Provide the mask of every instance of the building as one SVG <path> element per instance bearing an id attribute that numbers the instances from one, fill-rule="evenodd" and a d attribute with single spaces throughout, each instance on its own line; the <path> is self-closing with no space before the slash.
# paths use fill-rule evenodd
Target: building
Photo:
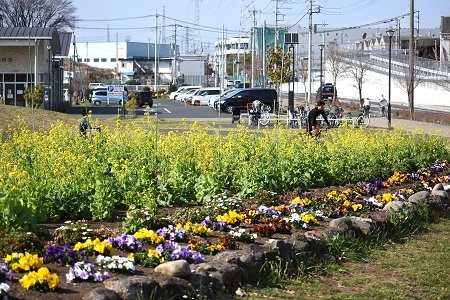
<path id="1" fill-rule="evenodd" d="M 24 98 L 24 93 L 27 88 L 33 86 L 45 85 L 46 89 L 46 95 L 41 108 L 52 110 L 63 111 L 71 104 L 63 100 L 63 60 L 68 54 L 71 37 L 71 33 L 59 32 L 54 28 L 18 27 L 1 27 L 0 32 L 0 97 L 5 104 L 19 106 L 26 106 L 26 102 Z"/>
<path id="2" fill-rule="evenodd" d="M 161 85 L 166 86 L 170 84 L 175 84 L 187 82 L 196 85 L 205 85 L 208 80 L 206 77 L 208 70 L 205 66 L 208 60 L 208 55 L 179 55 L 179 46 L 173 47 L 173 44 L 161 44 L 133 42 L 124 42 L 77 43 L 71 45 L 70 53 L 72 58 L 75 57 L 77 62 L 84 63 L 91 67 L 110 69 L 114 75 L 116 80 L 122 82 L 133 81 L 138 84 L 155 86 L 157 90 Z"/>

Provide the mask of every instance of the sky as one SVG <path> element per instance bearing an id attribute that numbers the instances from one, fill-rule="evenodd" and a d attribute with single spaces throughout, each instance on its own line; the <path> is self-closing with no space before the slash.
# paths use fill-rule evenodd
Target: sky
<path id="1" fill-rule="evenodd" d="M 108 0 L 71 0 L 77 10 L 78 23 L 74 31 L 77 42 L 96 42 L 117 41 L 146 42 L 155 43 L 155 28 L 157 28 L 159 43 L 173 43 L 177 38 L 177 44 L 192 48 L 211 49 L 216 41 L 226 38 L 248 35 L 252 25 L 263 26 L 264 22 L 274 27 L 276 6 L 278 11 L 277 24 L 280 28 L 295 25 L 308 28 L 309 0 L 162 0 L 134 0 L 130 1 Z M 339 28 L 360 26 L 364 27 L 381 28 L 396 27 L 397 21 L 387 21 L 391 19 L 399 19 L 401 28 L 409 28 L 410 0 L 313 0 L 313 24 L 325 24 L 324 28 Z M 441 16 L 450 16 L 450 0 L 414 0 L 415 18 L 415 28 L 439 28 Z"/>

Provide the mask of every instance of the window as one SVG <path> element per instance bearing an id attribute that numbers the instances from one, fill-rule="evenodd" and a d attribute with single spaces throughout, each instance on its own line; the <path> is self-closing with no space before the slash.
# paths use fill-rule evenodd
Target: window
<path id="1" fill-rule="evenodd" d="M 111 58 L 110 61 L 112 62 L 116 62 L 116 58 Z"/>
<path id="2" fill-rule="evenodd" d="M 99 58 L 94 58 L 94 62 L 99 62 Z"/>
<path id="3" fill-rule="evenodd" d="M 27 82 L 27 75 L 26 73 L 22 74 L 18 73 L 16 75 L 16 81 L 19 82 Z"/>
<path id="4" fill-rule="evenodd" d="M 107 59 L 105 58 L 101 58 L 101 62 L 107 62 Z"/>

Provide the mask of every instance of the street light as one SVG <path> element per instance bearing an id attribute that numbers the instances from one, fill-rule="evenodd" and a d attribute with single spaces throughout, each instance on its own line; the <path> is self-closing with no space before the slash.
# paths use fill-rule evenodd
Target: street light
<path id="1" fill-rule="evenodd" d="M 390 130 L 391 126 L 391 54 L 392 38 L 395 32 L 393 29 L 388 29 L 386 32 L 389 38 L 389 58 L 388 79 L 389 77 L 388 86 L 388 127 Z"/>
<path id="2" fill-rule="evenodd" d="M 323 75 L 322 76 L 323 70 L 322 54 L 324 47 L 324 45 L 322 44 L 319 45 L 320 53 L 320 89 L 322 89 L 323 83 L 322 81 Z"/>
<path id="3" fill-rule="evenodd" d="M 48 108 L 50 111 L 50 104 L 51 98 L 50 100 L 51 82 L 50 78 L 51 76 L 51 51 L 52 47 L 49 43 L 46 47 L 47 47 L 48 53 L 48 85 L 47 96 Z"/>

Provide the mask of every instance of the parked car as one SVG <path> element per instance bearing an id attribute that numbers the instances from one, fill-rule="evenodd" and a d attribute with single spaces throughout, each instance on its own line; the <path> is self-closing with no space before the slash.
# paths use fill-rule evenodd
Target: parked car
<path id="1" fill-rule="evenodd" d="M 153 105 L 152 92 L 150 91 L 137 91 L 139 92 L 134 92 L 134 96 L 136 97 L 137 101 L 139 107 L 143 107 L 144 104 L 146 104 L 150 106 L 151 108 Z"/>
<path id="2" fill-rule="evenodd" d="M 190 96 L 185 101 L 193 105 L 201 106 L 203 105 L 207 105 L 209 104 L 209 100 L 213 97 L 220 94 L 221 88 L 219 87 L 210 87 L 208 88 L 202 88 L 198 90 Z"/>
<path id="3" fill-rule="evenodd" d="M 209 101 L 209 106 L 217 110 L 218 109 L 218 105 L 219 99 L 220 99 L 231 93 L 237 93 L 238 90 L 236 89 L 226 89 L 228 90 L 224 90 L 222 94 L 213 96 Z"/>
<path id="4" fill-rule="evenodd" d="M 91 90 L 89 95 L 89 99 L 92 104 L 92 105 L 99 106 L 103 104 L 104 105 L 122 105 L 122 101 L 124 104 L 128 99 L 126 91 L 123 92 L 123 101 L 119 98 L 110 98 L 108 103 L 107 95 L 107 91 L 106 88 L 101 89 L 97 88 L 98 89 Z"/>
<path id="5" fill-rule="evenodd" d="M 103 83 L 89 83 L 89 86 L 88 86 L 90 90 L 100 88 L 106 88 L 105 84 Z"/>
<path id="6" fill-rule="evenodd" d="M 170 93 L 169 98 L 170 99 L 178 100 L 178 95 L 184 93 L 189 90 L 192 89 L 198 89 L 202 87 L 200 86 L 181 86 L 177 91 Z"/>
<path id="7" fill-rule="evenodd" d="M 190 89 L 185 92 L 178 95 L 177 96 L 177 100 L 182 101 L 180 102 L 185 102 L 191 95 L 195 93 L 198 89 Z"/>
<path id="8" fill-rule="evenodd" d="M 337 97 L 337 91 L 331 83 L 326 83 L 326 84 L 319 88 L 316 93 L 316 99 L 317 101 L 322 100 L 327 101 L 327 100 L 331 101 L 335 98 Z M 336 95 L 334 94 L 336 91 Z"/>
<path id="9" fill-rule="evenodd" d="M 242 109 L 246 111 L 253 101 L 258 100 L 265 105 L 270 106 L 270 112 L 274 112 L 274 106 L 277 102 L 277 93 L 275 89 L 261 88 L 251 88 L 247 89 L 241 89 L 236 91 L 238 92 L 229 94 L 219 100 L 220 109 L 225 112 L 229 113 L 233 113 L 234 109 L 237 108 L 242 111 Z"/>

